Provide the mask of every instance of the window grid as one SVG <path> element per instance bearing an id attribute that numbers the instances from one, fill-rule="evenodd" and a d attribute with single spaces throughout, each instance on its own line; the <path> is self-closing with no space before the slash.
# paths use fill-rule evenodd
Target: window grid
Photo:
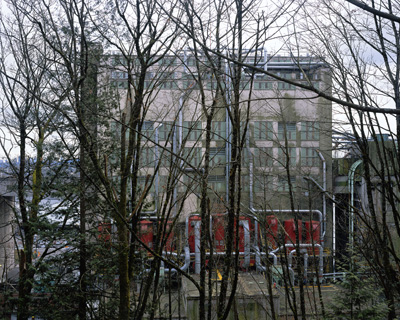
<path id="1" fill-rule="evenodd" d="M 302 148 L 301 151 L 301 160 L 302 166 L 304 166 L 315 167 L 320 165 L 318 154 L 314 148 Z"/>
<path id="2" fill-rule="evenodd" d="M 210 165 L 212 166 L 225 165 L 226 161 L 226 155 L 225 148 L 210 148 Z"/>
<path id="3" fill-rule="evenodd" d="M 148 176 L 138 176 L 138 186 L 141 192 L 145 191 L 144 190 L 145 184 L 147 177 Z M 151 177 L 150 176 L 148 183 L 149 184 L 148 186 L 150 187 L 148 192 L 151 193 L 153 193 L 155 191 L 154 184 L 153 182 L 150 186 L 151 181 Z"/>
<path id="4" fill-rule="evenodd" d="M 225 140 L 226 136 L 226 125 L 225 121 L 215 121 L 213 122 L 212 123 L 212 140 Z"/>
<path id="5" fill-rule="evenodd" d="M 255 121 L 254 124 L 254 139 L 259 141 L 262 140 L 272 140 L 273 138 L 273 123 L 270 121 Z"/>
<path id="6" fill-rule="evenodd" d="M 201 148 L 197 147 L 193 148 L 184 148 L 183 153 L 183 157 L 186 161 L 186 162 L 192 166 L 197 167 L 199 167 L 201 164 Z"/>
<path id="7" fill-rule="evenodd" d="M 288 152 L 289 156 L 289 164 L 291 167 L 296 166 L 297 159 L 296 158 L 296 148 L 286 148 L 288 149 L 283 148 L 279 148 L 278 151 L 278 165 L 281 166 L 286 166 L 286 152 Z"/>
<path id="8" fill-rule="evenodd" d="M 218 192 L 225 192 L 226 186 L 225 176 L 223 175 L 210 175 L 208 178 L 208 185 L 213 191 Z"/>
<path id="9" fill-rule="evenodd" d="M 144 167 L 154 167 L 155 160 L 154 159 L 154 149 L 149 147 L 142 147 L 141 150 L 141 155 L 140 159 L 141 161 L 141 165 Z"/>
<path id="10" fill-rule="evenodd" d="M 273 164 L 273 151 L 272 147 L 260 147 L 254 150 L 254 166 L 257 167 L 271 167 Z"/>
<path id="11" fill-rule="evenodd" d="M 269 175 L 261 174 L 256 174 L 254 177 L 254 192 L 257 193 L 263 193 L 268 190 L 271 189 L 270 186 L 271 178 Z"/>
<path id="12" fill-rule="evenodd" d="M 308 121 L 306 122 L 302 122 L 301 135 L 301 140 L 318 141 L 319 139 L 319 123 L 317 123 Z"/>
<path id="13" fill-rule="evenodd" d="M 278 191 L 281 192 L 287 192 L 289 191 L 289 187 L 288 178 L 286 177 L 278 177 Z M 296 177 L 290 177 L 290 179 L 292 186 L 292 190 L 294 190 L 296 186 Z"/>
<path id="14" fill-rule="evenodd" d="M 285 137 L 285 132 L 286 134 L 287 140 L 291 141 L 292 140 L 296 140 L 296 122 L 289 122 L 283 123 L 285 122 L 279 122 L 278 125 L 278 139 L 284 141 Z"/>
<path id="15" fill-rule="evenodd" d="M 173 132 L 172 131 L 174 126 L 172 121 L 164 121 L 160 127 L 159 125 L 159 140 L 162 141 L 171 141 L 173 136 Z M 169 140 L 168 138 L 169 135 Z"/>
<path id="16" fill-rule="evenodd" d="M 197 121 L 184 121 L 183 124 L 183 138 L 188 140 L 186 141 L 197 141 L 200 139 L 202 132 L 202 126 L 201 122 Z"/>

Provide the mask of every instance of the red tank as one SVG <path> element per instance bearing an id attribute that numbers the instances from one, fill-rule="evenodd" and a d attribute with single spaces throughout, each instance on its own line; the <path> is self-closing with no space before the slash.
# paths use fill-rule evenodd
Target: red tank
<path id="1" fill-rule="evenodd" d="M 267 246 L 270 248 L 276 249 L 277 247 L 278 233 L 278 220 L 274 215 L 270 215 L 266 217 L 266 236 Z"/>
<path id="2" fill-rule="evenodd" d="M 154 233 L 153 230 L 153 222 L 152 222 L 148 220 L 141 220 L 139 226 L 139 237 L 142 242 L 150 248 L 153 248 Z"/>
<path id="3" fill-rule="evenodd" d="M 225 215 L 219 214 L 215 215 L 213 215 L 212 224 L 212 230 L 214 237 L 214 247 L 215 252 L 224 252 L 225 250 L 225 234 L 226 220 Z"/>
<path id="4" fill-rule="evenodd" d="M 192 253 L 196 252 L 195 251 L 195 232 L 194 223 L 198 222 L 202 221 L 201 220 L 200 216 L 196 215 L 193 215 L 189 217 L 188 226 L 188 239 L 190 251 Z M 201 230 L 200 231 L 201 233 Z"/>
<path id="5" fill-rule="evenodd" d="M 239 226 L 239 252 L 244 252 L 245 246 L 245 231 L 244 227 L 242 223 L 240 223 Z M 249 232 L 251 232 L 252 225 L 251 223 L 251 219 L 247 217 L 243 216 L 239 216 L 239 221 L 247 221 L 248 223 Z M 236 224 L 235 227 L 236 229 Z"/>
<path id="6" fill-rule="evenodd" d="M 166 236 L 168 237 L 165 243 L 164 251 L 166 251 L 171 252 L 175 250 L 174 235 L 174 233 L 172 229 L 173 222 L 172 221 L 168 221 L 167 223 L 166 230 Z"/>
<path id="7" fill-rule="evenodd" d="M 305 222 L 306 242 L 308 244 L 321 244 L 320 237 L 321 226 L 319 221 L 318 221 L 312 220 L 314 221 L 307 221 Z M 309 254 L 319 254 L 319 249 L 317 248 L 314 250 L 311 248 L 308 249 Z"/>
<path id="8" fill-rule="evenodd" d="M 290 220 L 285 220 L 284 224 L 285 234 L 285 244 L 296 244 L 296 230 L 295 219 L 288 219 Z M 298 231 L 300 243 L 302 242 L 302 220 L 298 220 Z"/>
<path id="9" fill-rule="evenodd" d="M 99 234 L 98 235 L 98 239 L 103 241 L 107 243 L 111 242 L 111 223 L 106 223 L 102 222 L 104 223 L 99 223 L 98 230 Z"/>

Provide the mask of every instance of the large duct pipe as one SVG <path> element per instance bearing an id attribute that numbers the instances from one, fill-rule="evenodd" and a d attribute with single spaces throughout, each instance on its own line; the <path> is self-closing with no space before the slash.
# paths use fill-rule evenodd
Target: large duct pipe
<path id="1" fill-rule="evenodd" d="M 354 163 L 353 164 L 350 169 L 348 175 L 348 180 L 350 196 L 349 213 L 349 245 L 351 252 L 351 254 L 353 254 L 354 240 L 354 181 L 355 173 L 357 168 L 362 162 L 362 160 L 359 160 Z"/>
<path id="2" fill-rule="evenodd" d="M 250 265 L 250 233 L 249 222 L 246 220 L 241 220 L 238 225 L 242 225 L 244 230 L 244 263 L 243 267 L 247 269 Z"/>
<path id="3" fill-rule="evenodd" d="M 322 153 L 318 150 L 317 151 L 317 152 L 323 164 L 323 211 L 323 224 L 321 227 L 321 232 L 323 229 L 323 232 L 321 238 L 321 243 L 324 248 L 324 240 L 326 229 L 326 202 L 327 182 L 327 172 L 326 161 Z"/>
<path id="4" fill-rule="evenodd" d="M 185 246 L 184 250 L 185 252 L 185 264 L 179 269 L 182 271 L 187 271 L 190 265 L 190 250 L 188 246 Z"/>
<path id="5" fill-rule="evenodd" d="M 304 254 L 304 277 L 305 281 L 307 281 L 308 265 L 308 255 L 307 250 Z"/>
<path id="6" fill-rule="evenodd" d="M 193 221 L 195 232 L 195 272 L 196 274 L 200 274 L 201 266 L 200 247 L 201 233 L 200 234 L 201 221 Z"/>

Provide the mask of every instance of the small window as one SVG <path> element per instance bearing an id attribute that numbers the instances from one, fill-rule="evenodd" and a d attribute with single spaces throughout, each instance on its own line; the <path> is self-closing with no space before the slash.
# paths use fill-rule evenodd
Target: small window
<path id="1" fill-rule="evenodd" d="M 169 147 L 165 147 L 161 148 L 163 149 L 159 148 L 160 155 L 159 153 L 160 161 L 160 166 L 163 167 L 170 167 L 172 162 L 171 161 L 171 160 L 173 156 L 171 152 L 171 148 Z"/>
<path id="2" fill-rule="evenodd" d="M 184 148 L 182 157 L 183 157 L 187 164 L 189 164 L 194 167 L 199 167 L 201 164 L 201 148 L 197 147 L 193 148 Z"/>
<path id="3" fill-rule="evenodd" d="M 183 139 L 187 139 L 189 141 L 197 141 L 200 139 L 202 132 L 202 125 L 200 121 L 184 121 L 183 124 Z"/>
<path id="4" fill-rule="evenodd" d="M 208 187 L 214 191 L 215 192 L 219 192 L 219 193 L 227 191 L 226 190 L 226 183 L 225 176 L 223 175 L 216 175 L 214 176 L 212 175 L 208 177 Z"/>
<path id="5" fill-rule="evenodd" d="M 284 148 L 282 147 L 278 149 L 278 160 L 277 162 L 279 166 L 281 166 L 286 167 L 287 163 L 286 151 L 287 153 L 288 151 L 289 159 L 289 165 L 292 167 L 296 166 L 296 161 L 297 163 L 296 156 L 296 148 Z"/>
<path id="6" fill-rule="evenodd" d="M 254 150 L 254 166 L 257 167 L 272 167 L 273 163 L 273 151 L 272 147 L 260 147 Z"/>
<path id="7" fill-rule="evenodd" d="M 210 164 L 212 167 L 217 166 L 225 165 L 226 163 L 226 153 L 225 148 L 210 148 Z"/>
<path id="8" fill-rule="evenodd" d="M 173 136 L 173 132 L 174 126 L 172 121 L 166 121 L 161 123 L 158 127 L 159 141 L 172 141 Z"/>
<path id="9" fill-rule="evenodd" d="M 254 192 L 257 193 L 264 193 L 267 191 L 272 189 L 270 186 L 270 185 L 272 181 L 272 177 L 268 175 L 262 174 L 257 174 L 255 175 L 254 176 Z"/>
<path id="10" fill-rule="evenodd" d="M 278 177 L 278 191 L 281 192 L 289 192 L 289 181 L 287 177 Z M 296 177 L 290 177 L 290 181 L 292 186 L 292 191 L 294 191 L 296 186 Z"/>
<path id="11" fill-rule="evenodd" d="M 141 153 L 140 162 L 141 166 L 146 167 L 153 167 L 155 162 L 155 158 L 154 149 L 152 148 L 146 147 L 142 147 L 141 149 Z"/>
<path id="12" fill-rule="evenodd" d="M 301 123 L 301 140 L 307 141 L 318 141 L 319 139 L 319 123 L 308 121 Z"/>
<path id="13" fill-rule="evenodd" d="M 296 123 L 294 122 L 279 122 L 278 125 L 278 136 L 279 140 L 284 141 L 285 139 L 285 134 L 287 139 L 287 140 L 291 141 L 292 140 L 296 140 Z"/>
<path id="14" fill-rule="evenodd" d="M 146 184 L 147 176 L 138 176 L 138 186 L 141 192 L 143 192 Z M 148 192 L 150 193 L 154 192 L 155 188 L 154 187 L 154 183 L 151 183 L 152 177 L 149 177 L 148 181 L 148 185 L 147 185 L 149 189 Z"/>
<path id="15" fill-rule="evenodd" d="M 320 160 L 317 151 L 313 148 L 301 148 L 301 162 L 302 166 L 315 167 L 319 166 L 320 164 Z"/>
<path id="16" fill-rule="evenodd" d="M 143 121 L 141 131 L 142 135 L 149 138 L 153 135 L 154 131 L 153 127 L 154 123 L 153 121 Z"/>
<path id="17" fill-rule="evenodd" d="M 270 121 L 255 121 L 254 124 L 254 139 L 258 141 L 263 140 L 272 140 L 273 138 L 273 123 Z"/>
<path id="18" fill-rule="evenodd" d="M 213 122 L 212 123 L 212 135 L 211 139 L 214 140 L 218 141 L 219 140 L 225 140 L 226 136 L 226 125 L 225 121 L 215 121 Z"/>

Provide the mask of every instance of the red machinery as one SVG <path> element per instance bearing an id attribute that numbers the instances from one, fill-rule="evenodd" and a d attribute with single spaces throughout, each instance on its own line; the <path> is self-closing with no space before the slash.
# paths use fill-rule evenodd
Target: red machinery
<path id="1" fill-rule="evenodd" d="M 266 235 L 267 247 L 269 248 L 276 249 L 278 245 L 277 246 L 278 232 L 278 224 L 279 226 L 278 220 L 274 215 L 270 215 L 266 217 Z"/>
<path id="2" fill-rule="evenodd" d="M 165 251 L 167 251 L 171 252 L 175 250 L 174 235 L 173 228 L 172 230 L 173 222 L 168 220 L 165 231 L 165 236 L 167 236 L 168 237 L 165 243 Z"/>
<path id="3" fill-rule="evenodd" d="M 153 222 L 152 222 L 148 220 L 141 220 L 139 226 L 139 230 L 140 240 L 146 245 L 150 248 L 153 248 L 154 233 L 153 230 Z"/>
<path id="4" fill-rule="evenodd" d="M 188 222 L 188 240 L 189 244 L 190 252 L 195 252 L 195 224 L 201 222 L 201 217 L 197 215 L 193 215 L 189 217 Z"/>
<path id="5" fill-rule="evenodd" d="M 307 221 L 305 222 L 306 242 L 308 244 L 312 244 L 316 245 L 317 244 L 321 244 L 320 238 L 321 230 L 321 225 L 319 221 L 318 221 L 312 220 L 314 221 Z M 309 254 L 316 254 L 319 252 L 318 249 L 314 249 L 310 248 L 308 250 Z"/>
<path id="6" fill-rule="evenodd" d="M 226 224 L 225 215 L 219 214 L 213 216 L 212 221 L 212 232 L 214 236 L 214 240 L 215 250 L 217 252 L 224 252 L 225 250 L 225 230 Z"/>
<path id="7" fill-rule="evenodd" d="M 104 223 L 99 223 L 98 228 L 98 233 L 99 231 L 98 238 L 98 239 L 108 243 L 111 241 L 111 223 L 107 223 L 103 222 Z"/>
<path id="8" fill-rule="evenodd" d="M 296 228 L 295 219 L 284 220 L 285 238 L 285 244 L 296 244 Z M 298 220 L 297 222 L 297 226 L 299 237 L 299 241 L 301 244 L 302 240 L 302 220 Z"/>

